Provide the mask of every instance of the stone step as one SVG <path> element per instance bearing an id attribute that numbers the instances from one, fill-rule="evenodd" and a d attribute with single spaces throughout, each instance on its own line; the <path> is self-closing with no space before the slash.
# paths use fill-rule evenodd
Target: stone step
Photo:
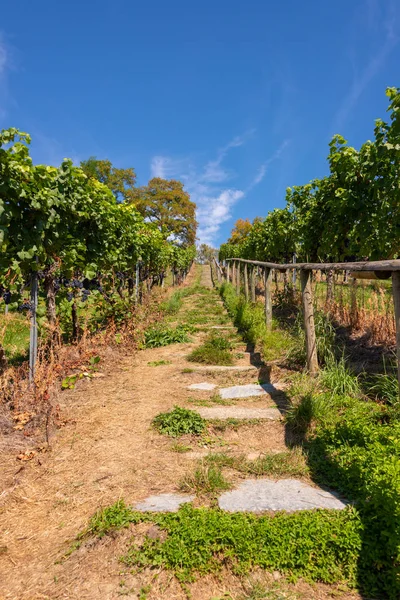
<path id="1" fill-rule="evenodd" d="M 277 420 L 281 419 L 282 415 L 278 409 L 274 408 L 255 408 L 231 406 L 217 406 L 213 407 L 199 407 L 195 410 L 205 419 L 219 419 L 223 420 L 232 418 L 242 420 L 258 419 Z"/>
<path id="2" fill-rule="evenodd" d="M 219 393 L 222 399 L 235 399 L 251 397 L 258 396 L 265 396 L 268 394 L 273 394 L 282 390 L 275 385 L 270 383 L 265 383 L 263 384 L 252 384 L 238 385 L 220 389 Z"/>
<path id="3" fill-rule="evenodd" d="M 282 479 L 277 481 L 270 479 L 251 479 L 243 482 L 237 489 L 222 494 L 218 500 L 219 508 L 229 512 L 245 512 L 260 513 L 268 511 L 286 511 L 290 512 L 313 509 L 344 509 L 347 503 L 336 494 L 310 485 L 302 481 L 294 479 Z"/>

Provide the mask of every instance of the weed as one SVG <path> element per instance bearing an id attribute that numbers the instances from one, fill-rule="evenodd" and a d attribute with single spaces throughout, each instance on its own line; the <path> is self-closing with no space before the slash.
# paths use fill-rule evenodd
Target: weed
<path id="1" fill-rule="evenodd" d="M 399 387 L 397 375 L 384 373 L 385 374 L 376 374 L 372 376 L 366 386 L 368 394 L 372 395 L 377 399 L 384 401 L 387 405 L 395 406 L 399 404 Z"/>
<path id="2" fill-rule="evenodd" d="M 145 348 L 153 348 L 160 347 L 175 343 L 184 343 L 189 341 L 188 332 L 191 331 L 191 327 L 181 324 L 176 327 L 175 329 L 164 325 L 159 325 L 146 330 L 145 333 Z"/>
<path id="3" fill-rule="evenodd" d="M 258 425 L 261 421 L 258 419 L 243 419 L 230 418 L 226 419 L 211 419 L 208 421 L 211 427 L 220 432 L 223 432 L 228 429 L 238 430 L 242 426 L 254 425 Z"/>
<path id="4" fill-rule="evenodd" d="M 355 508 L 349 507 L 341 511 L 329 510 L 300 511 L 294 514 L 280 513 L 273 516 L 258 516 L 241 513 L 226 513 L 218 509 L 202 508 L 195 509 L 187 503 L 177 513 L 140 515 L 143 521 L 150 519 L 168 532 L 164 541 L 146 538 L 142 545 L 133 544 L 122 559 L 127 566 L 146 567 L 155 566 L 170 570 L 182 581 L 191 581 L 195 574 L 214 573 L 224 566 L 231 567 L 235 573 L 244 574 L 255 567 L 289 573 L 293 579 L 300 577 L 330 583 L 346 580 L 354 582 L 361 545 L 362 526 Z"/>
<path id="5" fill-rule="evenodd" d="M 204 343 L 193 351 L 188 357 L 188 361 L 217 365 L 233 365 L 233 358 L 231 351 L 232 346 L 230 341 L 226 338 L 215 335 L 211 335 Z"/>
<path id="6" fill-rule="evenodd" d="M 185 368 L 182 370 L 182 374 L 186 374 L 193 373 L 194 371 L 194 369 L 190 368 Z"/>
<path id="7" fill-rule="evenodd" d="M 197 412 L 176 406 L 175 406 L 173 411 L 159 414 L 152 421 L 153 426 L 161 433 L 173 437 L 178 437 L 187 434 L 200 435 L 204 430 L 206 426 L 206 422 Z"/>
<path id="8" fill-rule="evenodd" d="M 264 455 L 254 460 L 249 460 L 244 456 L 233 456 L 223 453 L 209 454 L 204 460 L 208 463 L 217 466 L 221 468 L 225 467 L 232 468 L 242 473 L 260 476 L 264 475 L 285 476 L 307 476 L 309 472 L 304 455 L 300 450 L 294 450 L 273 454 Z"/>
<path id="9" fill-rule="evenodd" d="M 151 361 L 147 363 L 150 366 L 155 367 L 165 365 L 170 365 L 171 363 L 171 361 L 165 360 L 160 360 L 156 361 Z"/>
<path id="10" fill-rule="evenodd" d="M 330 356 L 326 358 L 325 367 L 320 374 L 320 379 L 323 386 L 324 386 L 335 395 L 339 394 L 357 397 L 361 396 L 361 389 L 359 383 L 358 378 L 353 375 L 348 368 L 343 354 L 337 362 L 331 354 Z"/>
<path id="11" fill-rule="evenodd" d="M 186 475 L 180 482 L 180 489 L 185 492 L 194 493 L 197 495 L 214 495 L 218 492 L 230 489 L 231 487 L 230 483 L 226 481 L 219 467 L 214 465 L 207 465 L 206 463 L 202 463 L 195 471 L 193 474 Z"/>
<path id="12" fill-rule="evenodd" d="M 191 446 L 179 443 L 180 442 L 175 442 L 171 445 L 170 450 L 177 453 L 186 453 L 191 451 L 192 450 Z"/>
<path id="13" fill-rule="evenodd" d="M 119 529 L 128 527 L 129 525 L 137 520 L 132 510 L 126 506 L 123 500 L 119 500 L 115 504 L 100 510 L 96 512 L 90 520 L 87 529 L 78 536 L 79 539 L 92 535 L 100 538 L 113 532 Z"/>

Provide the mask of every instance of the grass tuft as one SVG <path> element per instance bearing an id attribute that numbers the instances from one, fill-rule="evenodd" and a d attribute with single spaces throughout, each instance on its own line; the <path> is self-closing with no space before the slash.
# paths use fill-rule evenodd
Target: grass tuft
<path id="1" fill-rule="evenodd" d="M 214 465 L 209 465 L 203 462 L 195 471 L 193 474 L 186 475 L 180 482 L 180 490 L 184 492 L 194 493 L 199 496 L 204 495 L 214 495 L 219 492 L 227 490 L 231 488 L 231 484 L 225 479 L 220 468 Z"/>
<path id="2" fill-rule="evenodd" d="M 200 346 L 191 352 L 187 359 L 192 362 L 215 365 L 233 365 L 233 356 L 231 352 L 232 347 L 231 343 L 227 338 L 213 334 Z"/>

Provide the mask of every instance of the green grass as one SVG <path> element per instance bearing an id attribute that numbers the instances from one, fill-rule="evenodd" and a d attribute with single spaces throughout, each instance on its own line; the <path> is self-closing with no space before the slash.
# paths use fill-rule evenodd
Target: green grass
<path id="1" fill-rule="evenodd" d="M 219 432 L 223 432 L 228 429 L 232 429 L 236 431 L 241 427 L 255 425 L 259 425 L 262 421 L 259 419 L 244 419 L 228 418 L 226 419 L 211 419 L 207 421 L 212 428 Z"/>
<path id="2" fill-rule="evenodd" d="M 226 337 L 218 336 L 215 334 L 211 334 L 202 345 L 192 351 L 188 358 L 189 361 L 205 364 L 216 365 L 232 365 L 234 361 L 234 358 L 231 351 L 232 345 L 230 341 Z"/>
<path id="3" fill-rule="evenodd" d="M 237 295 L 235 288 L 230 284 L 225 283 L 220 287 L 220 292 L 229 313 L 234 322 L 246 341 L 260 346 L 263 359 L 267 361 L 288 356 L 294 346 L 294 341 L 291 335 L 286 331 L 279 328 L 277 323 L 274 319 L 271 331 L 267 329 L 265 321 L 265 314 L 263 305 L 246 302 L 244 298 Z"/>
<path id="4" fill-rule="evenodd" d="M 208 463 L 217 466 L 221 468 L 225 467 L 234 469 L 245 474 L 260 476 L 270 475 L 273 476 L 279 476 L 304 477 L 309 475 L 309 469 L 304 455 L 299 449 L 273 454 L 264 455 L 254 460 L 249 460 L 244 456 L 233 456 L 223 453 L 217 453 L 209 454 L 204 460 Z"/>
<path id="5" fill-rule="evenodd" d="M 325 367 L 320 373 L 319 376 L 322 385 L 335 395 L 345 395 L 357 397 L 360 397 L 362 394 L 358 378 L 353 375 L 347 366 L 347 365 L 343 354 L 337 362 L 332 355 L 326 358 Z"/>
<path id="6" fill-rule="evenodd" d="M 212 495 L 214 496 L 218 493 L 230 489 L 231 485 L 224 477 L 220 468 L 214 464 L 201 463 L 196 469 L 193 474 L 187 474 L 181 481 L 179 486 L 181 491 L 196 494 L 197 496 L 208 495 Z"/>
<path id="7" fill-rule="evenodd" d="M 14 313 L 10 313 L 7 315 L 0 315 L 0 335 L 2 340 L 2 344 L 5 350 L 7 358 L 11 363 L 15 362 L 19 362 L 27 358 L 29 346 L 29 333 L 30 327 L 28 318 Z"/>
<path id="8" fill-rule="evenodd" d="M 181 454 L 189 452 L 192 450 L 191 446 L 183 444 L 178 442 L 175 442 L 171 445 L 170 450 L 177 453 L 181 453 Z"/>
<path id="9" fill-rule="evenodd" d="M 206 422 L 197 412 L 175 406 L 173 411 L 158 414 L 153 420 L 152 424 L 159 432 L 159 433 L 173 437 L 179 437 L 186 434 L 199 435 L 206 429 Z"/>

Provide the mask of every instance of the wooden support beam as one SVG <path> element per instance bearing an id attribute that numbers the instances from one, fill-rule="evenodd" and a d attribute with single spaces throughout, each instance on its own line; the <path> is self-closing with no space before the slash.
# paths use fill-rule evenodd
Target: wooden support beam
<path id="1" fill-rule="evenodd" d="M 251 280 L 250 278 L 251 284 L 251 301 L 254 302 L 256 301 L 256 268 L 257 267 L 253 266 L 251 268 Z"/>
<path id="2" fill-rule="evenodd" d="M 227 263 L 226 272 L 226 280 L 229 284 L 230 280 L 230 262 Z"/>
<path id="3" fill-rule="evenodd" d="M 268 268 L 265 268 L 264 271 L 265 296 L 265 316 L 266 326 L 269 331 L 272 327 L 272 299 L 271 292 L 272 274 L 272 270 Z"/>
<path id="4" fill-rule="evenodd" d="M 249 265 L 245 264 L 243 269 L 244 273 L 244 284 L 245 298 L 247 302 L 249 299 L 249 291 L 248 272 L 248 266 Z"/>
<path id="5" fill-rule="evenodd" d="M 395 317 L 396 329 L 396 342 L 397 356 L 398 374 L 399 390 L 400 388 L 400 272 L 397 271 L 392 273 L 392 290 L 393 296 Z"/>
<path id="6" fill-rule="evenodd" d="M 307 366 L 310 375 L 315 375 L 318 370 L 318 364 L 314 316 L 313 298 L 310 277 L 310 271 L 300 270 L 300 276 L 302 293 L 304 320 L 306 342 Z"/>
<path id="7" fill-rule="evenodd" d="M 237 294 L 240 294 L 241 286 L 241 266 L 239 261 L 237 261 L 236 264 L 236 288 Z"/>

